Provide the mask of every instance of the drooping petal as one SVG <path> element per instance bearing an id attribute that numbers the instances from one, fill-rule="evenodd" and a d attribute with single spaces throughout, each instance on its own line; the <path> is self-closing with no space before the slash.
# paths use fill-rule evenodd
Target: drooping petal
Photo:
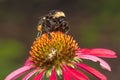
<path id="1" fill-rule="evenodd" d="M 117 57 L 115 52 L 111 50 L 107 49 L 95 48 L 97 49 L 91 49 L 90 53 L 94 55 L 96 55 L 100 57 L 115 58 Z"/>
<path id="2" fill-rule="evenodd" d="M 97 48 L 92 49 L 88 49 L 84 48 L 85 49 L 77 49 L 77 53 L 78 52 L 77 54 L 86 54 L 92 55 L 100 57 L 109 58 L 116 58 L 117 57 L 115 52 L 111 50 L 107 49 Z"/>
<path id="3" fill-rule="evenodd" d="M 108 63 L 102 59 L 99 58 L 95 56 L 89 55 L 82 55 L 80 58 L 91 60 L 95 62 L 100 62 L 100 66 L 104 69 L 109 70 L 107 71 L 111 71 L 111 69 Z"/>
<path id="4" fill-rule="evenodd" d="M 62 68 L 63 78 L 65 80 L 72 80 L 72 76 L 71 78 L 68 74 L 70 74 L 68 72 L 63 69 L 65 68 Z"/>
<path id="5" fill-rule="evenodd" d="M 29 57 L 24 64 L 25 66 L 29 66 L 30 65 L 34 63 L 30 60 L 30 59 Z"/>
<path id="6" fill-rule="evenodd" d="M 66 65 L 64 65 L 65 70 L 70 73 L 68 73 L 68 74 L 77 80 L 89 80 L 89 78 L 81 72 Z"/>
<path id="7" fill-rule="evenodd" d="M 33 76 L 38 70 L 39 69 L 36 69 L 26 75 L 22 80 L 29 80 L 29 78 Z"/>
<path id="8" fill-rule="evenodd" d="M 56 71 L 54 66 L 53 69 L 51 73 L 50 80 L 57 80 L 56 75 Z"/>
<path id="9" fill-rule="evenodd" d="M 78 53 L 83 54 L 88 54 L 90 51 L 90 49 L 84 48 L 80 49 L 82 48 L 78 48 L 77 51 Z"/>
<path id="10" fill-rule="evenodd" d="M 39 73 L 39 74 L 35 76 L 33 80 L 42 80 L 42 78 L 45 72 L 45 70 L 43 70 L 43 71 Z"/>
<path id="11" fill-rule="evenodd" d="M 78 66 L 79 67 L 86 71 L 90 73 L 94 76 L 98 78 L 100 80 L 107 80 L 107 78 L 101 73 L 93 68 L 90 67 L 82 63 L 79 63 L 77 64 Z"/>
<path id="12" fill-rule="evenodd" d="M 14 80 L 23 74 L 27 71 L 31 69 L 32 68 L 34 67 L 32 66 L 24 66 L 14 71 L 8 75 L 5 79 L 6 80 Z"/>

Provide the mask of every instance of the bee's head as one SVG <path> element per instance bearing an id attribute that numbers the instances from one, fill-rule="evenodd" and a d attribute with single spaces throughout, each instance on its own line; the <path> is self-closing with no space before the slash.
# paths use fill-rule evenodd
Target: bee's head
<path id="1" fill-rule="evenodd" d="M 54 18 L 66 17 L 65 16 L 65 15 L 63 11 L 55 10 L 53 10 L 48 13 Z"/>

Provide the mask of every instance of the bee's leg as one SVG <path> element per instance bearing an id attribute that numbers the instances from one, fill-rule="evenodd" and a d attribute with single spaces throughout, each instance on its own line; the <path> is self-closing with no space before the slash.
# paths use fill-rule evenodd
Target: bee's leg
<path id="1" fill-rule="evenodd" d="M 52 37 L 51 35 L 49 31 L 48 33 L 48 37 L 51 41 Z"/>
<path id="2" fill-rule="evenodd" d="M 61 24 L 62 28 L 62 33 L 63 31 L 66 35 L 69 31 L 69 29 L 68 22 L 64 21 L 63 20 Z"/>
<path id="3" fill-rule="evenodd" d="M 37 33 L 37 37 L 40 37 L 42 35 L 42 31 L 40 31 Z"/>
<path id="4" fill-rule="evenodd" d="M 50 28 L 48 26 L 44 26 L 45 31 L 48 35 L 48 38 L 51 39 L 52 39 L 52 37 L 50 33 Z"/>
<path id="5" fill-rule="evenodd" d="M 70 27 L 66 26 L 64 31 L 66 35 L 69 31 L 69 28 Z"/>

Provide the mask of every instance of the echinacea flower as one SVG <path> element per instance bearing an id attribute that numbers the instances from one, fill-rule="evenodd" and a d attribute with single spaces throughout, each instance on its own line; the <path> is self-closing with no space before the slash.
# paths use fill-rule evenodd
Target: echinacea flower
<path id="1" fill-rule="evenodd" d="M 21 79 L 24 80 L 30 80 L 28 79 L 37 80 L 89 80 L 89 78 L 84 74 L 83 70 L 89 73 L 94 76 L 99 80 L 107 80 L 107 79 L 103 74 L 91 67 L 85 64 L 84 63 L 83 59 L 85 59 L 90 60 L 95 62 L 99 62 L 101 67 L 106 70 L 111 71 L 111 69 L 107 62 L 100 58 L 98 57 L 109 58 L 115 58 L 117 57 L 115 52 L 111 50 L 99 48 L 90 49 L 84 48 L 85 49 L 79 48 L 79 47 L 77 42 L 69 35 L 58 31 L 59 32 L 51 32 L 52 39 L 49 39 L 47 33 L 44 34 L 40 37 L 36 38 L 36 39 L 33 44 L 30 51 L 30 55 L 23 66 L 9 74 L 5 79 L 6 80 L 14 80 L 21 76 L 22 75 L 26 75 Z"/>

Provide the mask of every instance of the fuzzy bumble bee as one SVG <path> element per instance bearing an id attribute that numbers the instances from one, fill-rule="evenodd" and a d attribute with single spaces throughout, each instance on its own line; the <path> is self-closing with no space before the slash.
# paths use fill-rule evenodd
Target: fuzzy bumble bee
<path id="1" fill-rule="evenodd" d="M 60 31 L 66 34 L 69 30 L 68 22 L 65 20 L 66 17 L 63 11 L 55 10 L 51 10 L 53 11 L 48 11 L 50 12 L 46 15 L 40 18 L 38 24 L 37 28 L 38 32 L 38 35 L 36 36 L 41 36 L 42 34 L 47 33 L 50 39 L 51 39 L 50 31 L 51 32 Z"/>

